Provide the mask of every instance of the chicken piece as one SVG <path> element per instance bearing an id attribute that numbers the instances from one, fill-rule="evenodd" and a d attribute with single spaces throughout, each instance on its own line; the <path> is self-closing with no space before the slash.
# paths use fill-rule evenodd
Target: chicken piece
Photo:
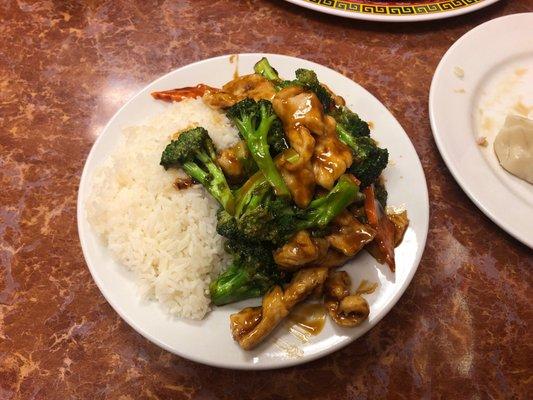
<path id="1" fill-rule="evenodd" d="M 303 88 L 298 86 L 290 86 L 278 92 L 273 99 L 272 103 L 275 111 L 283 123 L 286 131 L 291 127 L 299 125 L 303 125 L 316 135 L 320 135 L 324 133 L 323 108 L 318 98 L 314 93 L 307 91 Z"/>
<path id="2" fill-rule="evenodd" d="M 328 268 L 334 268 L 339 267 L 343 265 L 352 258 L 335 249 L 330 247 L 325 255 L 317 260 L 317 261 L 312 264 L 319 265 Z"/>
<path id="3" fill-rule="evenodd" d="M 368 317 L 370 309 L 366 300 L 358 294 L 349 295 L 349 291 L 351 284 L 351 279 L 345 271 L 338 271 L 330 274 L 325 284 L 325 305 L 328 313 L 335 323 L 341 326 L 348 327 L 352 327 L 360 325 Z"/>
<path id="4" fill-rule="evenodd" d="M 229 93 L 222 91 L 207 91 L 203 96 L 203 102 L 214 108 L 224 108 L 222 109 L 228 108 L 232 106 L 239 101 L 243 99 L 242 97 Z"/>
<path id="5" fill-rule="evenodd" d="M 299 157 L 295 162 L 289 162 L 282 158 L 278 166 L 296 204 L 301 208 L 305 208 L 313 197 L 315 185 L 315 174 L 310 160 L 314 153 L 315 145 L 315 140 L 312 134 L 322 135 L 325 129 L 322 105 L 314 93 L 310 92 L 299 86 L 290 86 L 278 92 L 272 101 L 275 112 L 282 121 L 291 149 L 297 152 Z"/>
<path id="6" fill-rule="evenodd" d="M 251 174 L 255 166 L 245 142 L 240 141 L 232 146 L 221 150 L 217 157 L 218 164 L 222 169 L 226 177 L 233 183 L 238 183 Z"/>
<path id="7" fill-rule="evenodd" d="M 340 251 L 347 256 L 351 257 L 358 253 L 363 247 L 374 239 L 376 232 L 373 228 L 366 224 L 361 223 L 353 214 L 348 211 L 345 211 L 338 216 L 337 216 L 333 222 L 333 233 L 326 236 L 330 246 Z"/>
<path id="8" fill-rule="evenodd" d="M 262 76 L 257 74 L 251 74 L 238 77 L 227 83 L 222 87 L 222 91 L 233 95 L 241 99 L 248 97 L 257 101 L 263 99 L 271 101 L 276 94 L 274 86 L 271 82 Z"/>
<path id="9" fill-rule="evenodd" d="M 340 300 L 349 295 L 350 291 L 351 280 L 347 272 L 343 271 L 337 271 L 329 274 L 328 278 L 325 283 L 324 287 L 326 295 L 334 299 Z"/>
<path id="10" fill-rule="evenodd" d="M 313 170 L 317 184 L 327 189 L 331 189 L 338 178 L 345 173 L 346 169 L 350 167 L 353 161 L 352 153 L 349 147 L 339 140 L 335 130 L 336 121 L 330 116 L 324 118 L 326 127 L 325 132 L 322 136 L 317 136 L 313 154 L 312 162 Z"/>
<path id="11" fill-rule="evenodd" d="M 331 317 L 338 325 L 346 327 L 354 327 L 359 325 L 367 319 L 370 311 L 368 303 L 362 296 L 355 294 L 343 298 L 340 302 L 336 302 L 334 304 L 330 301 L 326 306 Z"/>
<path id="12" fill-rule="evenodd" d="M 242 310 L 238 313 L 232 314 L 230 317 L 230 325 L 232 334 L 235 340 L 238 340 L 243 337 L 253 329 L 255 328 L 260 321 L 262 317 L 262 307 L 247 307 Z"/>
<path id="13" fill-rule="evenodd" d="M 390 221 L 393 223 L 395 230 L 394 239 L 395 237 L 395 246 L 397 247 L 402 241 L 409 224 L 409 221 L 406 210 L 399 212 L 387 212 L 387 215 Z"/>
<path id="14" fill-rule="evenodd" d="M 244 169 L 242 164 L 236 156 L 235 152 L 231 148 L 227 148 L 222 150 L 219 154 L 217 158 L 218 163 L 224 173 L 230 180 L 235 182 L 240 181 L 243 175 Z"/>
<path id="15" fill-rule="evenodd" d="M 286 244 L 279 248 L 274 253 L 274 261 L 284 270 L 293 271 L 299 269 L 304 265 L 314 261 L 325 255 L 329 246 L 327 240 L 320 238 L 312 238 L 306 229 L 296 233 Z"/>
<path id="16" fill-rule="evenodd" d="M 307 207 L 314 195 L 315 183 L 315 179 L 310 162 L 308 162 L 299 169 L 293 170 L 289 167 L 290 162 L 286 160 L 285 155 L 276 159 L 276 164 L 291 194 L 293 200 L 298 207 L 303 208 Z"/>
<path id="17" fill-rule="evenodd" d="M 284 292 L 278 285 L 272 289 L 263 297 L 262 306 L 253 308 L 246 308 L 239 312 L 230 316 L 230 325 L 233 338 L 235 339 L 244 350 L 251 350 L 263 341 L 288 314 L 293 307 L 298 303 L 302 301 L 312 293 L 325 282 L 328 272 L 327 268 L 312 268 L 299 271 L 293 278 Z"/>
<path id="18" fill-rule="evenodd" d="M 293 149 L 299 154 L 298 161 L 285 163 L 284 166 L 287 170 L 294 171 L 304 167 L 308 167 L 315 148 L 315 140 L 308 129 L 302 125 L 298 125 L 291 127 L 287 127 L 286 132 L 286 136 L 291 147 Z"/>
<path id="19" fill-rule="evenodd" d="M 261 315 L 258 319 L 258 310 L 253 311 L 247 308 L 238 313 L 230 315 L 230 325 L 233 337 L 244 350 L 251 350 L 264 340 L 289 312 L 283 301 L 283 292 L 280 286 L 274 286 L 263 298 L 261 309 Z"/>
<path id="20" fill-rule="evenodd" d="M 308 268 L 298 271 L 284 291 L 284 302 L 287 308 L 291 309 L 298 303 L 302 301 L 317 290 L 316 289 L 323 286 L 328 276 L 329 268 L 321 267 L 314 267 L 312 268 Z"/>

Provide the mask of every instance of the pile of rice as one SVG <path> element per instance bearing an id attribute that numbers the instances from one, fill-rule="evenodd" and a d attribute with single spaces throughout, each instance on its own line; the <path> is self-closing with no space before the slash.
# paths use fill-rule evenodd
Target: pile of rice
<path id="1" fill-rule="evenodd" d="M 182 171 L 171 169 L 166 171 L 159 164 L 162 151 L 177 132 L 195 126 L 202 126 L 207 129 L 219 149 L 233 144 L 239 136 L 222 112 L 207 107 L 200 99 L 192 99 L 170 105 L 163 113 L 141 125 L 124 129 L 120 145 L 112 155 L 99 169 L 93 178 L 91 193 L 86 205 L 89 221 L 118 262 L 134 272 L 144 296 L 157 301 L 172 315 L 200 320 L 208 312 L 210 301 L 208 288 L 211 281 L 229 261 L 223 249 L 223 239 L 216 232 L 216 212 L 219 206 L 199 184 L 185 190 L 177 190 L 173 185 L 177 177 L 184 176 Z"/>

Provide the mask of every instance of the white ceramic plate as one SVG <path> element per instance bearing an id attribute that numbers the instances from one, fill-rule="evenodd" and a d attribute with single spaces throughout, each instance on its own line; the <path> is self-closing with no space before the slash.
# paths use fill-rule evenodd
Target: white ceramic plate
<path id="1" fill-rule="evenodd" d="M 493 150 L 493 140 L 503 123 L 508 112 L 525 114 L 529 105 L 529 117 L 533 119 L 533 13 L 506 16 L 490 21 L 475 28 L 458 40 L 443 57 L 435 73 L 431 87 L 429 100 L 430 116 L 434 137 L 443 158 L 458 183 L 472 200 L 488 217 L 513 236 L 533 248 L 533 185 L 521 180 L 510 174 L 500 167 Z M 475 141 L 483 136 L 487 138 L 488 147 L 479 146 Z"/>
<path id="2" fill-rule="evenodd" d="M 307 343 L 302 343 L 288 332 L 287 326 L 283 325 L 263 344 L 255 351 L 245 352 L 232 340 L 229 328 L 229 315 L 248 305 L 259 303 L 254 300 L 217 308 L 201 321 L 190 321 L 168 317 L 157 304 L 140 300 L 134 281 L 121 265 L 114 262 L 106 248 L 100 242 L 87 221 L 84 204 L 89 192 L 91 177 L 97 166 L 110 155 L 118 142 L 122 127 L 135 124 L 162 111 L 167 104 L 152 99 L 149 92 L 204 83 L 217 87 L 232 79 L 235 66 L 230 64 L 230 56 L 223 56 L 198 62 L 173 71 L 150 84 L 123 106 L 109 122 L 96 141 L 87 159 L 80 183 L 78 202 L 78 230 L 85 258 L 94 279 L 104 296 L 121 317 L 143 336 L 169 351 L 195 361 L 215 366 L 244 369 L 262 369 L 283 367 L 303 363 L 325 355 L 344 346 L 359 337 L 379 322 L 396 303 L 413 277 L 424 249 L 428 227 L 429 206 L 425 177 L 418 157 L 407 135 L 391 113 L 374 97 L 360 86 L 335 71 L 305 60 L 279 55 L 266 55 L 282 76 L 292 77 L 296 68 L 310 68 L 316 71 L 320 79 L 345 98 L 348 104 L 364 118 L 374 123 L 374 134 L 378 141 L 390 151 L 392 161 L 385 174 L 391 205 L 406 206 L 411 222 L 401 245 L 396 249 L 397 265 L 396 275 L 391 274 L 386 266 L 379 265 L 365 251 L 346 267 L 357 285 L 363 278 L 380 284 L 376 292 L 367 296 L 371 309 L 368 321 L 354 329 L 341 329 L 328 322 L 322 332 Z M 241 54 L 239 58 L 239 71 L 244 74 L 252 71 L 254 64 L 263 54 Z"/>
<path id="3" fill-rule="evenodd" d="M 343 17 L 364 20 L 388 22 L 410 22 L 432 20 L 447 18 L 464 14 L 478 10 L 499 1 L 500 0 L 436 0 L 392 2 L 380 2 L 365 0 L 285 0 L 287 1 L 316 11 Z"/>

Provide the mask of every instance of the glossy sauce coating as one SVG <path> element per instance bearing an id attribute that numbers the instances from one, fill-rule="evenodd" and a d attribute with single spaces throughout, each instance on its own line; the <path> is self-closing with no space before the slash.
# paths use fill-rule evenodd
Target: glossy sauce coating
<path id="1" fill-rule="evenodd" d="M 290 322 L 312 335 L 317 335 L 324 329 L 326 318 L 326 311 L 323 304 L 319 303 L 304 303 L 295 308 L 288 318 Z"/>

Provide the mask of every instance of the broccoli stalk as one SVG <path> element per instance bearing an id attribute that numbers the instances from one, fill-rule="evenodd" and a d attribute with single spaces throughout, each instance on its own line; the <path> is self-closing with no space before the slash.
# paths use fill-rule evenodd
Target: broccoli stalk
<path id="1" fill-rule="evenodd" d="M 181 167 L 188 175 L 198 182 L 203 185 L 206 189 L 228 212 L 232 213 L 234 209 L 234 197 L 229 187 L 223 172 L 216 162 L 216 152 L 214 144 L 207 131 L 201 127 L 197 127 L 181 133 L 177 140 L 172 140 L 163 151 L 160 163 L 166 169 L 173 166 Z"/>
<path id="2" fill-rule="evenodd" d="M 267 79 L 274 82 L 280 82 L 281 80 L 279 76 L 277 71 L 271 66 L 267 58 L 263 57 L 254 66 L 254 70 L 256 73 L 261 75 Z"/>
<path id="3" fill-rule="evenodd" d="M 269 132 L 277 118 L 269 101 L 265 100 L 261 100 L 258 102 L 248 98 L 237 103 L 228 109 L 227 114 L 228 118 L 232 120 L 237 127 L 259 169 L 274 189 L 277 196 L 289 198 L 290 193 L 286 185 L 271 156 L 268 142 Z"/>
<path id="4" fill-rule="evenodd" d="M 233 260 L 228 269 L 221 274 L 217 279 L 210 284 L 210 293 L 213 303 L 217 305 L 221 305 L 243 300 L 248 298 L 259 297 L 267 291 L 272 286 L 283 282 L 285 276 L 277 269 L 272 256 L 272 249 L 263 245 L 252 244 L 240 241 L 228 241 L 226 248 L 229 253 L 233 255 Z"/>
<path id="5" fill-rule="evenodd" d="M 359 192 L 359 184 L 351 175 L 346 174 L 341 176 L 331 191 L 325 196 L 315 199 L 310 203 L 303 216 L 295 225 L 295 232 L 304 229 L 323 229 L 349 205 L 356 201 L 361 200 L 363 195 Z"/>
<path id="6" fill-rule="evenodd" d="M 323 229 L 350 204 L 361 199 L 358 183 L 351 175 L 342 175 L 332 190 L 325 196 L 312 201 L 307 209 L 302 210 L 272 196 L 270 188 L 265 192 L 264 181 L 258 173 L 248 181 L 237 195 L 235 217 L 220 209 L 217 216 L 217 232 L 223 236 L 233 240 L 243 240 L 256 243 L 266 242 L 272 245 L 277 246 L 284 244 L 289 238 L 297 232 L 304 229 Z"/>

